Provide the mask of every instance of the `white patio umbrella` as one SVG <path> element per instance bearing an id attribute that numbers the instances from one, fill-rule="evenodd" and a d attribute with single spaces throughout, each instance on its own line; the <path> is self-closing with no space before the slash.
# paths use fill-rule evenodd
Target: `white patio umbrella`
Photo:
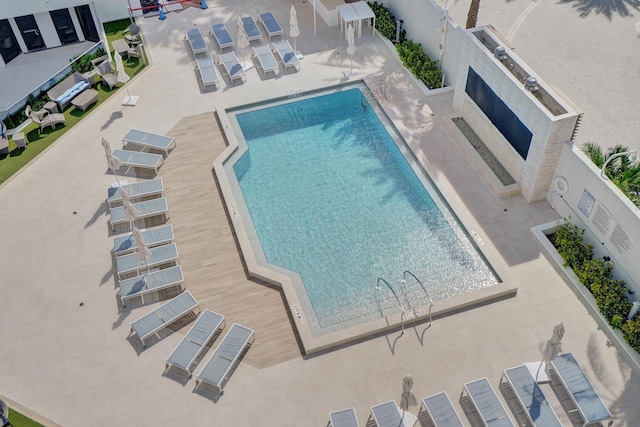
<path id="1" fill-rule="evenodd" d="M 408 373 L 403 379 L 402 384 L 403 392 L 401 396 L 400 407 L 404 412 L 408 411 L 409 407 L 417 405 L 417 400 L 413 392 L 412 393 L 412 388 L 414 383 L 413 378 Z"/>
<path id="2" fill-rule="evenodd" d="M 297 13 L 295 9 L 294 5 L 292 5 L 290 11 L 290 35 L 294 40 L 294 52 L 295 52 L 297 56 L 302 56 L 297 52 L 296 45 L 296 39 L 300 34 L 298 21 L 297 17 Z"/>
<path id="3" fill-rule="evenodd" d="M 356 50 L 355 43 L 354 29 L 350 22 L 347 28 L 347 44 L 348 42 L 347 52 L 350 56 L 351 59 L 350 64 L 350 70 L 344 73 L 345 77 L 348 78 L 352 76 L 357 74 L 357 70 L 353 70 L 352 64 L 353 56 Z"/>
<path id="4" fill-rule="evenodd" d="M 536 373 L 536 381 L 538 378 L 538 374 L 540 370 L 544 365 L 546 370 L 546 364 L 553 360 L 562 350 L 561 343 L 565 330 L 563 323 L 560 323 L 554 327 L 553 332 L 551 339 L 547 341 L 547 345 L 544 354 L 543 359 L 540 364 Z"/>
<path id="5" fill-rule="evenodd" d="M 132 232 L 133 237 L 137 248 L 137 254 L 140 261 L 145 267 L 145 270 L 147 270 L 143 276 L 142 281 L 146 280 L 146 275 L 148 272 L 148 268 L 147 263 L 151 256 L 151 251 L 145 242 L 139 229 L 134 226 Z"/>
<path id="6" fill-rule="evenodd" d="M 129 196 L 124 188 L 120 188 L 122 201 L 124 208 L 125 214 L 125 218 L 130 224 L 133 229 L 133 224 L 135 220 L 140 216 L 139 212 L 131 202 Z"/>
<path id="7" fill-rule="evenodd" d="M 116 171 L 120 169 L 121 163 L 119 159 L 115 158 L 112 154 L 112 150 L 110 144 L 106 138 L 102 137 L 101 140 L 102 145 L 105 151 L 105 155 L 107 160 L 108 166 L 114 174 L 119 187 L 121 187 L 121 185 Z"/>
<path id="8" fill-rule="evenodd" d="M 238 16 L 237 21 L 238 36 L 237 45 L 238 47 L 242 48 L 242 60 L 241 65 L 245 71 L 251 68 L 251 66 L 245 62 L 244 56 L 244 52 L 245 48 L 249 46 L 250 42 L 246 34 L 242 20 L 240 16 Z"/>
<path id="9" fill-rule="evenodd" d="M 117 76 L 117 81 L 123 84 L 126 89 L 127 93 L 127 97 L 122 101 L 122 106 L 135 106 L 139 98 L 138 96 L 131 96 L 127 87 L 126 84 L 130 79 L 124 68 L 121 55 L 116 52 L 114 58 L 116 66 Z"/>

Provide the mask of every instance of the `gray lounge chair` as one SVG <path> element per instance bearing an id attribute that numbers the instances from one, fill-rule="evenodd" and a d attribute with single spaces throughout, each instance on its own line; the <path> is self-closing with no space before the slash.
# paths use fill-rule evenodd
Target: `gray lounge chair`
<path id="1" fill-rule="evenodd" d="M 463 427 L 462 421 L 453 406 L 445 391 L 426 398 L 422 400 L 425 411 L 429 416 L 434 427 Z"/>
<path id="2" fill-rule="evenodd" d="M 150 337 L 155 335 L 159 339 L 160 337 L 158 332 L 189 313 L 193 315 L 194 310 L 198 309 L 199 305 L 189 291 L 186 291 L 165 303 L 131 323 L 131 332 L 135 333 L 141 341 L 144 347 L 146 347 L 145 341 Z"/>
<path id="3" fill-rule="evenodd" d="M 57 124 L 66 124 L 66 119 L 62 113 L 46 113 L 42 116 L 33 111 L 30 106 L 27 106 L 25 110 L 25 115 L 31 119 L 35 123 L 39 125 L 39 133 L 43 131 L 47 127 L 56 128 Z"/>
<path id="4" fill-rule="evenodd" d="M 515 427 L 487 378 L 483 378 L 478 380 L 471 382 L 465 384 L 461 396 L 461 401 L 470 401 L 478 413 L 483 423 L 487 427 Z"/>
<path id="5" fill-rule="evenodd" d="M 164 223 L 169 219 L 168 207 L 166 198 L 162 197 L 141 202 L 134 203 L 133 206 L 137 212 L 136 220 L 133 222 L 143 228 L 148 225 Z M 112 231 L 117 232 L 127 231 L 130 227 L 130 222 L 127 217 L 123 206 L 110 209 L 111 218 L 110 223 Z"/>
<path id="6" fill-rule="evenodd" d="M 252 17 L 248 16 L 249 17 L 242 17 L 241 19 L 243 23 L 244 29 L 248 39 L 250 41 L 258 40 L 262 38 L 262 35 L 256 23 Z"/>
<path id="7" fill-rule="evenodd" d="M 221 50 L 227 47 L 234 47 L 234 41 L 224 23 L 216 24 L 210 26 L 211 29 L 210 32 L 213 36 L 219 46 L 220 50 Z"/>
<path id="8" fill-rule="evenodd" d="M 398 407 L 395 401 L 390 401 L 388 402 L 371 407 L 371 416 L 378 427 L 410 427 L 409 425 L 405 424 L 403 419 L 398 410 Z"/>
<path id="9" fill-rule="evenodd" d="M 282 40 L 273 43 L 274 49 L 277 53 L 280 59 L 284 63 L 285 71 L 292 66 L 296 70 L 300 63 L 296 55 L 291 46 L 287 40 Z"/>
<path id="10" fill-rule="evenodd" d="M 140 259 L 137 253 L 133 253 L 116 257 L 116 272 L 120 282 L 129 278 L 137 276 L 153 268 L 158 268 L 163 266 L 170 267 L 174 266 L 178 264 L 178 251 L 175 243 L 171 243 L 166 245 L 156 247 L 151 249 L 151 256 L 147 262 L 143 264 Z"/>
<path id="11" fill-rule="evenodd" d="M 216 88 L 219 87 L 219 79 L 214 63 L 213 58 L 209 57 L 205 58 L 200 58 L 196 59 L 197 67 L 203 87 L 210 85 L 214 85 Z"/>
<path id="12" fill-rule="evenodd" d="M 155 293 L 175 287 L 177 288 L 178 292 L 182 291 L 184 280 L 182 270 L 180 266 L 176 266 L 155 271 L 128 279 L 119 282 L 120 294 L 120 298 L 124 308 L 126 305 L 126 301 L 140 296 L 142 304 L 144 304 L 144 296 L 151 293 Z"/>
<path id="13" fill-rule="evenodd" d="M 510 386 L 514 393 L 517 401 L 532 426 L 539 427 L 563 427 L 555 412 L 548 402 L 544 394 L 531 374 L 526 366 L 518 366 L 504 371 L 503 375 L 500 382 L 501 386 L 506 385 Z"/>
<path id="14" fill-rule="evenodd" d="M 196 388 L 203 382 L 213 386 L 221 392 L 229 379 L 229 375 L 241 356 L 248 348 L 254 340 L 254 331 L 235 322 L 222 340 L 212 355 L 204 365 L 197 377 L 196 384 Z"/>
<path id="15" fill-rule="evenodd" d="M 129 200 L 134 203 L 140 201 L 161 197 L 163 197 L 163 180 L 161 178 L 149 180 L 121 186 L 123 187 L 127 193 Z M 108 188 L 108 194 L 107 201 L 110 208 L 117 207 L 122 205 L 121 188 L 116 186 Z"/>
<path id="16" fill-rule="evenodd" d="M 196 360 L 207 348 L 208 343 L 212 340 L 217 333 L 221 332 L 225 325 L 225 317 L 210 310 L 206 309 L 201 313 L 199 317 L 168 358 L 166 364 L 167 369 L 172 366 L 185 370 L 191 378 L 191 368 Z"/>
<path id="17" fill-rule="evenodd" d="M 170 150 L 176 146 L 175 139 L 171 137 L 134 129 L 131 129 L 125 136 L 123 139 L 123 148 L 127 148 L 131 145 L 135 147 L 140 147 L 142 151 L 149 150 L 161 151 L 165 157 L 168 156 Z"/>
<path id="18" fill-rule="evenodd" d="M 358 423 L 354 408 L 353 407 L 342 410 L 334 412 L 330 414 L 330 427 L 359 427 L 359 423 Z"/>
<path id="19" fill-rule="evenodd" d="M 259 15 L 259 19 L 262 23 L 266 30 L 270 40 L 274 36 L 283 35 L 283 31 L 282 28 L 272 12 L 268 12 Z"/>
<path id="20" fill-rule="evenodd" d="M 584 421 L 584 425 L 600 422 L 613 419 L 613 417 L 582 369 L 574 357 L 571 353 L 566 353 L 558 356 L 550 362 L 550 366 L 549 370 L 552 380 L 559 381 L 569 396 Z"/>
<path id="21" fill-rule="evenodd" d="M 189 42 L 189 44 L 194 56 L 199 53 L 206 53 L 208 49 L 207 48 L 206 43 L 201 31 L 198 27 L 196 27 L 189 30 L 185 30 L 185 37 Z"/>
<path id="22" fill-rule="evenodd" d="M 121 164 L 128 169 L 133 168 L 147 169 L 152 170 L 157 174 L 158 170 L 162 165 L 164 160 L 163 156 L 159 154 L 125 150 L 114 150 L 111 154 L 119 160 L 120 160 Z"/>
<path id="23" fill-rule="evenodd" d="M 273 72 L 275 76 L 279 70 L 279 66 L 276 60 L 268 46 L 264 45 L 262 46 L 258 46 L 253 48 L 253 52 L 255 57 L 257 57 L 261 67 L 263 71 L 263 74 L 265 77 L 267 72 Z"/>
<path id="24" fill-rule="evenodd" d="M 218 57 L 230 78 L 232 85 L 234 80 L 238 79 L 243 80 L 245 76 L 245 72 L 242 66 L 239 62 L 234 52 L 230 52 L 218 55 Z"/>
<path id="25" fill-rule="evenodd" d="M 173 242 L 174 238 L 173 230 L 171 225 L 168 225 L 144 230 L 141 231 L 142 238 L 148 248 L 152 248 Z M 137 250 L 137 246 L 132 234 L 114 238 L 114 254 L 117 256 L 122 256 Z"/>

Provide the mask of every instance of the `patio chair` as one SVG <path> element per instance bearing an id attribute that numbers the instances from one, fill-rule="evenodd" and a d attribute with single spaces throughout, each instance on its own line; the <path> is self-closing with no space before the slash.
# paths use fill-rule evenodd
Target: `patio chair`
<path id="1" fill-rule="evenodd" d="M 224 23 L 216 24 L 210 26 L 210 32 L 213 36 L 219 46 L 220 50 L 227 47 L 234 47 L 234 41 Z"/>
<path id="2" fill-rule="evenodd" d="M 241 19 L 243 23 L 244 29 L 248 39 L 250 41 L 258 40 L 262 38 L 262 35 L 259 29 L 254 20 L 250 15 L 246 17 L 242 17 Z"/>
<path id="3" fill-rule="evenodd" d="M 371 414 L 369 420 L 373 419 L 377 427 L 410 427 L 416 422 L 416 416 L 408 413 L 405 415 L 411 415 L 407 420 L 403 419 L 402 413 L 399 409 L 395 401 L 390 401 L 371 407 Z"/>
<path id="4" fill-rule="evenodd" d="M 203 87 L 210 85 L 214 85 L 215 88 L 219 87 L 219 79 L 213 59 L 214 58 L 208 57 L 206 58 L 199 58 L 196 60 L 197 64 L 197 67 Z"/>
<path id="5" fill-rule="evenodd" d="M 123 188 L 127 193 L 129 200 L 134 203 L 140 201 L 162 197 L 163 197 L 163 179 L 159 178 L 150 180 L 138 182 L 133 184 L 124 185 L 121 187 L 116 186 L 108 188 L 108 194 L 107 201 L 110 208 L 117 207 L 122 205 L 122 199 L 121 192 Z"/>
<path id="6" fill-rule="evenodd" d="M 584 425 L 600 422 L 613 419 L 613 417 L 582 369 L 574 357 L 571 353 L 567 353 L 558 356 L 550 362 L 549 372 L 553 382 L 561 384 L 580 415 L 584 421 Z"/>
<path id="7" fill-rule="evenodd" d="M 483 378 L 478 380 L 464 384 L 463 391 L 460 398 L 461 402 L 470 402 L 476 410 L 484 425 L 492 427 L 515 427 L 487 378 Z"/>
<path id="8" fill-rule="evenodd" d="M 463 427 L 462 421 L 453 406 L 446 392 L 442 392 L 426 398 L 422 400 L 425 411 L 428 416 L 435 427 Z"/>
<path id="9" fill-rule="evenodd" d="M 283 63 L 285 68 L 285 72 L 290 66 L 296 70 L 300 63 L 295 53 L 287 40 L 282 40 L 273 43 L 274 50 L 275 50 Z"/>
<path id="10" fill-rule="evenodd" d="M 258 58 L 259 63 L 265 77 L 267 72 L 273 72 L 275 76 L 279 70 L 279 66 L 276 60 L 268 46 L 264 45 L 262 46 L 258 46 L 253 48 L 253 52 L 254 56 Z"/>
<path id="11" fill-rule="evenodd" d="M 100 76 L 103 83 L 104 83 L 108 86 L 110 90 L 118 84 L 117 76 L 113 67 L 110 61 L 106 60 L 99 64 L 95 68 L 96 73 Z"/>
<path id="12" fill-rule="evenodd" d="M 185 37 L 189 42 L 190 47 L 194 56 L 199 53 L 206 53 L 207 49 L 206 42 L 202 34 L 201 30 L 197 27 L 196 27 L 189 30 L 185 30 Z"/>
<path id="13" fill-rule="evenodd" d="M 207 348 L 208 344 L 225 326 L 225 317 L 210 310 L 206 309 L 200 315 L 194 324 L 173 351 L 166 361 L 166 370 L 173 366 L 187 372 L 191 379 L 191 368 L 193 364 Z"/>
<path id="14" fill-rule="evenodd" d="M 329 425 L 332 427 L 359 427 L 359 425 L 354 408 L 353 407 L 338 411 L 333 412 L 329 415 L 330 419 Z"/>
<path id="15" fill-rule="evenodd" d="M 268 12 L 259 15 L 259 19 L 267 31 L 270 41 L 273 36 L 283 35 L 283 31 L 282 28 L 272 12 Z"/>
<path id="16" fill-rule="evenodd" d="M 150 133 L 145 131 L 131 129 L 125 136 L 123 139 L 123 148 L 126 149 L 131 145 L 132 145 L 141 149 L 141 151 L 150 150 L 161 151 L 165 157 L 168 156 L 170 150 L 174 148 L 176 144 L 173 137 Z"/>
<path id="17" fill-rule="evenodd" d="M 141 231 L 142 238 L 147 247 L 152 248 L 174 242 L 174 235 L 172 225 L 166 225 Z M 135 240 L 132 234 L 114 238 L 114 254 L 117 256 L 125 255 L 136 251 L 137 247 Z"/>
<path id="18" fill-rule="evenodd" d="M 139 26 L 135 24 L 131 24 L 123 33 L 124 36 L 127 41 L 130 45 L 134 45 L 142 42 L 140 34 L 141 30 Z"/>
<path id="19" fill-rule="evenodd" d="M 526 366 L 518 366 L 504 371 L 500 381 L 500 387 L 506 386 L 511 388 L 519 405 L 523 411 L 525 416 L 531 425 L 535 427 L 563 427 L 554 410 L 550 405 L 541 389 Z"/>
<path id="20" fill-rule="evenodd" d="M 127 169 L 133 168 L 148 169 L 152 170 L 157 174 L 158 170 L 162 165 L 164 160 L 163 156 L 159 154 L 139 152 L 138 151 L 120 150 L 114 150 L 111 154 L 121 162 L 122 166 L 129 168 Z"/>
<path id="21" fill-rule="evenodd" d="M 43 131 L 46 127 L 50 127 L 53 129 L 55 129 L 57 125 L 61 123 L 66 125 L 66 119 L 62 113 L 46 113 L 42 116 L 33 112 L 30 106 L 27 106 L 25 110 L 25 115 L 31 119 L 35 123 L 39 125 L 39 133 Z"/>
<path id="22" fill-rule="evenodd" d="M 131 299 L 139 297 L 144 305 L 144 296 L 148 294 L 155 293 L 175 287 L 179 294 L 183 289 L 184 280 L 182 270 L 180 266 L 175 266 L 168 268 L 159 270 L 128 279 L 119 282 L 120 293 L 120 297 L 123 307 L 126 307 L 126 302 Z"/>
<path id="23" fill-rule="evenodd" d="M 220 343 L 212 355 L 204 365 L 200 372 L 197 376 L 195 389 L 203 382 L 215 387 L 221 393 L 229 378 L 230 374 L 241 356 L 250 346 L 254 339 L 254 331 L 235 322 Z"/>
<path id="24" fill-rule="evenodd" d="M 239 62 L 234 52 L 233 51 L 218 55 L 219 60 L 222 64 L 225 70 L 229 76 L 232 84 L 234 80 L 239 79 L 242 81 L 246 75 L 244 70 L 242 66 Z"/>
<path id="25" fill-rule="evenodd" d="M 132 253 L 125 255 L 116 257 L 116 272 L 119 281 L 121 281 L 137 276 L 154 268 L 164 267 L 169 268 L 177 265 L 179 261 L 177 247 L 175 243 L 171 243 L 166 245 L 156 247 L 151 249 L 151 256 L 146 263 L 142 263 L 137 253 Z"/>
<path id="26" fill-rule="evenodd" d="M 167 203 L 167 199 L 163 197 L 136 203 L 132 204 L 137 213 L 135 223 L 142 226 L 146 225 L 147 221 L 151 222 L 154 217 L 161 217 L 155 221 L 163 223 L 168 220 L 169 216 Z M 113 232 L 117 231 L 119 227 L 125 225 L 127 230 L 130 226 L 125 210 L 125 209 L 122 205 L 121 207 L 110 208 L 111 219 L 110 217 L 110 224 Z"/>
<path id="27" fill-rule="evenodd" d="M 160 306 L 131 323 L 131 332 L 135 333 L 141 341 L 144 349 L 146 346 L 146 340 L 150 337 L 155 335 L 160 340 L 159 332 L 163 329 L 184 316 L 189 314 L 193 315 L 193 312 L 200 307 L 198 303 L 189 291 L 186 291 Z"/>

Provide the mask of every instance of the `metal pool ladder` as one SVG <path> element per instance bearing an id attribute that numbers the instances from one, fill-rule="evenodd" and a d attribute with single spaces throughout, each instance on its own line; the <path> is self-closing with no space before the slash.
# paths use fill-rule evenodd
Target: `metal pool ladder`
<path id="1" fill-rule="evenodd" d="M 428 299 L 430 304 L 429 307 L 429 326 L 431 326 L 432 322 L 432 309 L 434 305 L 434 304 L 427 290 L 420 280 L 411 272 L 411 271 L 407 270 L 403 272 L 403 278 L 401 282 L 406 284 L 406 275 L 408 274 L 412 276 L 418 283 L 421 287 L 425 293 Z M 415 310 L 414 308 L 414 312 L 415 314 Z"/>

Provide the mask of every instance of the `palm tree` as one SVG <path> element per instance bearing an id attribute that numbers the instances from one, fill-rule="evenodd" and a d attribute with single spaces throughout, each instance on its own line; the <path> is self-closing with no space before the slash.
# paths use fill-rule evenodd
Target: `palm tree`
<path id="1" fill-rule="evenodd" d="M 471 0 L 471 2 L 468 14 L 466 25 L 466 29 L 474 28 L 476 26 L 479 10 L 480 4 L 480 0 Z"/>
<path id="2" fill-rule="evenodd" d="M 631 162 L 628 156 L 620 156 L 617 160 L 609 163 L 604 171 L 607 176 L 636 206 L 640 207 L 640 164 Z M 619 144 L 608 149 L 605 153 L 599 145 L 593 142 L 588 142 L 583 145 L 582 149 L 598 168 L 602 167 L 608 158 L 616 154 L 629 151 L 628 147 L 623 146 Z"/>

